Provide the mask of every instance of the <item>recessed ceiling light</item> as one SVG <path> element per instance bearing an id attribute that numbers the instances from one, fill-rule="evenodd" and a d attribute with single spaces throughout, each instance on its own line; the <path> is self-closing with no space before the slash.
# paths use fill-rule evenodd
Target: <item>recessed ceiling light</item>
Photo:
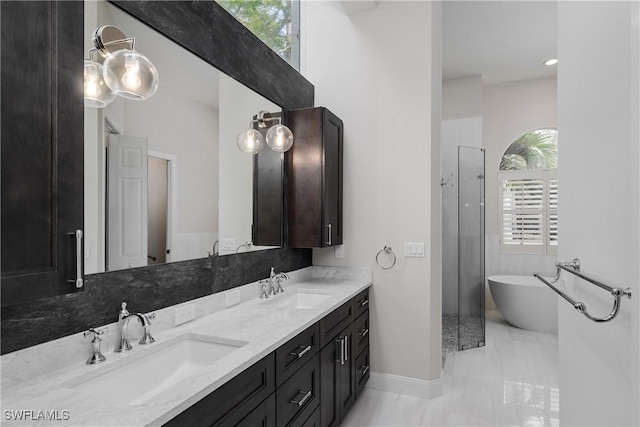
<path id="1" fill-rule="evenodd" d="M 556 64 L 558 63 L 558 59 L 554 58 L 553 58 L 546 60 L 543 64 L 547 66 L 551 66 Z"/>

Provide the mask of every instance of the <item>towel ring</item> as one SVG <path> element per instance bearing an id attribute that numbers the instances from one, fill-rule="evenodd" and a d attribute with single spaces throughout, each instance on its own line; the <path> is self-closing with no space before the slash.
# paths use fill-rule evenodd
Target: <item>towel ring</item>
<path id="1" fill-rule="evenodd" d="M 383 249 L 378 252 L 376 256 L 376 262 L 379 267 L 384 270 L 388 270 L 395 266 L 397 260 L 396 256 L 393 252 L 391 247 L 385 245 Z M 389 267 L 385 267 L 380 264 L 379 258 L 382 253 L 384 253 L 393 257 L 393 261 L 391 265 Z"/>

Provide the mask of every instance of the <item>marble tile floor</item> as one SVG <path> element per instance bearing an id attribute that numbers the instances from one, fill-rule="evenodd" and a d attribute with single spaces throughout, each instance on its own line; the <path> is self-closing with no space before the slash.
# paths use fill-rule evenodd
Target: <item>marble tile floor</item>
<path id="1" fill-rule="evenodd" d="M 486 346 L 448 354 L 444 369 L 443 380 L 443 396 L 429 400 L 366 388 L 344 421 L 342 427 L 375 426 L 559 426 L 558 340 L 556 335 L 527 331 L 510 326 L 496 313 L 486 313 Z"/>

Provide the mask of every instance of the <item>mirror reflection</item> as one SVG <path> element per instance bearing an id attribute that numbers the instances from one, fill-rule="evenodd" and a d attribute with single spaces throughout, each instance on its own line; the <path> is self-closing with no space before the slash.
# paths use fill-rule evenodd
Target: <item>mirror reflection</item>
<path id="1" fill-rule="evenodd" d="M 85 270 L 88 274 L 206 257 L 215 251 L 222 255 L 261 248 L 246 243 L 251 242 L 253 156 L 241 152 L 236 146 L 236 137 L 258 111 L 280 112 L 281 108 L 237 82 L 111 4 L 90 1 L 85 3 L 85 45 L 87 52 L 92 46 L 91 38 L 96 29 L 104 25 L 115 25 L 130 37 L 135 37 L 136 48 L 151 60 L 158 71 L 160 83 L 156 94 L 143 102 L 119 98 L 103 109 L 85 108 Z"/>

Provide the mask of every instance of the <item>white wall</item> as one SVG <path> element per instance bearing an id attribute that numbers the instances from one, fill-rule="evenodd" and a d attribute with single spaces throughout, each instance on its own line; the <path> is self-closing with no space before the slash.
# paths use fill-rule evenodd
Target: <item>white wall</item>
<path id="1" fill-rule="evenodd" d="M 482 116 L 483 104 L 483 85 L 482 76 L 478 75 L 465 78 L 451 79 L 444 80 L 442 84 L 442 117 L 444 120 L 457 119 Z"/>
<path id="2" fill-rule="evenodd" d="M 559 351 L 561 404 L 560 425 L 638 425 L 640 421 L 639 370 L 639 341 L 638 316 L 640 296 L 638 263 L 640 258 L 639 207 L 640 182 L 638 175 L 640 137 L 638 133 L 639 74 L 638 5 L 631 2 L 559 2 L 558 36 L 560 64 L 558 82 L 558 124 L 561 141 L 559 145 L 559 190 L 562 201 L 559 205 L 559 226 L 560 236 L 558 254 L 559 260 L 581 259 L 583 272 L 620 287 L 630 286 L 634 291 L 633 300 L 623 299 L 620 315 L 611 322 L 599 324 L 588 321 L 563 300 L 559 300 Z M 568 291 L 577 299 L 584 302 L 592 314 L 603 315 L 611 310 L 612 299 L 611 295 L 581 280 L 567 280 Z"/>
<path id="3" fill-rule="evenodd" d="M 408 383 L 394 376 L 413 378 L 419 394 L 430 388 L 430 380 L 438 380 L 441 372 L 441 287 L 439 153 L 440 100 L 440 3 L 426 2 L 380 1 L 375 9 L 348 16 L 340 3 L 328 1 L 302 2 L 302 72 L 316 87 L 316 105 L 325 106 L 344 120 L 344 259 L 335 259 L 333 249 L 314 250 L 314 265 L 347 265 L 374 269 L 374 277 L 371 295 L 371 369 L 396 385 Z M 375 265 L 376 254 L 386 245 L 391 246 L 398 258 L 396 267 L 384 272 Z M 404 241 L 426 242 L 426 258 L 403 258 Z M 372 376 L 374 384 L 381 377 Z"/>

